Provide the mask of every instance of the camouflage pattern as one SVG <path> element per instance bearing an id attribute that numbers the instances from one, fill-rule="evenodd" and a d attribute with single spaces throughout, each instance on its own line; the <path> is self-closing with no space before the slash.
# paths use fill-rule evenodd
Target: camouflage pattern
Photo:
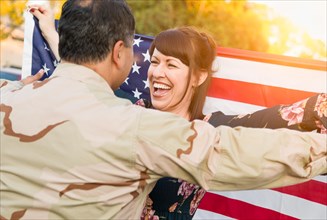
<path id="1" fill-rule="evenodd" d="M 203 121 L 190 122 L 173 114 L 143 108 L 132 104 L 127 100 L 117 98 L 106 82 L 93 71 L 83 66 L 62 63 L 57 68 L 51 78 L 22 87 L 20 82 L 1 81 L 1 211 L 1 220 L 10 219 L 139 219 L 146 197 L 158 179 L 165 176 L 177 177 L 200 185 L 207 190 L 234 190 L 278 187 L 303 182 L 317 175 L 327 172 L 326 157 L 326 136 L 314 133 L 303 133 L 287 130 L 254 129 L 238 127 L 234 129 L 223 126 L 215 128 Z"/>

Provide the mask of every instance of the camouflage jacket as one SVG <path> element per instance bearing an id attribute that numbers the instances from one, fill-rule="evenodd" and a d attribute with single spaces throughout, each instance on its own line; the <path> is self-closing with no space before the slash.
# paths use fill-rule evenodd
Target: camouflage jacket
<path id="1" fill-rule="evenodd" d="M 314 133 L 297 132 L 283 129 L 277 130 L 219 126 L 215 128 L 203 121 L 190 122 L 173 114 L 142 108 L 115 96 L 112 90 L 100 76 L 88 68 L 74 64 L 62 63 L 56 69 L 51 78 L 22 87 L 19 82 L 1 81 L 1 161 L 1 219 L 139 219 L 146 197 L 158 179 L 165 176 L 176 177 L 199 185 L 208 190 L 234 190 L 268 188 L 284 186 L 306 181 L 315 176 L 327 172 L 326 157 L 326 136 Z"/>

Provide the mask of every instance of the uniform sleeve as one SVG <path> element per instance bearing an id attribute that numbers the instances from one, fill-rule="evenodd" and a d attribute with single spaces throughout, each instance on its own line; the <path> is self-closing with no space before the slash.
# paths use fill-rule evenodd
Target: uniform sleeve
<path id="1" fill-rule="evenodd" d="M 247 128 L 242 127 L 232 128 L 223 125 L 215 128 L 203 121 L 188 122 L 179 118 L 161 113 L 155 114 L 144 114 L 139 126 L 136 152 L 138 165 L 145 166 L 148 171 L 157 178 L 164 176 L 169 176 L 182 179 L 199 185 L 208 190 L 237 190 L 271 188 L 284 186 L 304 182 L 316 176 L 327 172 L 326 153 L 326 136 L 321 134 L 305 132 L 298 132 L 285 129 L 276 129 L 278 130 Z"/>
<path id="2" fill-rule="evenodd" d="M 25 85 L 22 82 L 18 81 L 12 81 L 8 80 L 0 79 L 0 89 L 1 99 L 0 101 L 4 99 L 9 93 L 16 90 L 20 89 Z"/>
<path id="3" fill-rule="evenodd" d="M 207 118 L 208 122 L 214 126 L 225 125 L 232 127 L 240 126 L 258 128 L 270 128 L 274 129 L 279 128 L 285 128 L 302 131 L 309 131 L 316 130 L 323 134 L 327 124 L 327 107 L 326 94 L 318 94 L 290 105 L 279 105 L 254 112 L 254 113 L 243 115 L 226 115 L 220 111 L 214 113 Z"/>
<path id="4" fill-rule="evenodd" d="M 13 81 L 2 79 L 0 79 L 0 85 L 1 91 L 10 91 L 22 88 L 25 85 L 22 82 L 18 81 Z"/>

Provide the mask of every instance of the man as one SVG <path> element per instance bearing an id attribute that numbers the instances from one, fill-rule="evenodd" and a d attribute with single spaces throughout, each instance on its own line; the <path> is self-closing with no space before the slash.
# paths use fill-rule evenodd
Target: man
<path id="1" fill-rule="evenodd" d="M 220 127 L 215 129 L 204 121 L 189 122 L 175 115 L 134 106 L 130 102 L 116 97 L 113 92 L 125 79 L 131 67 L 133 60 L 132 44 L 135 25 L 133 15 L 124 1 L 114 0 L 91 0 L 87 1 L 69 0 L 64 4 L 59 25 L 59 52 L 62 62 L 56 69 L 51 78 L 23 87 L 17 83 L 6 81 L 1 82 L 1 219 L 138 219 L 144 206 L 145 199 L 158 179 L 165 176 L 178 177 L 200 185 L 206 189 L 219 190 L 253 189 L 275 187 L 303 182 L 315 176 L 326 172 L 326 143 L 325 136 L 312 133 L 300 133 L 283 130 L 276 131 L 270 130 Z"/>

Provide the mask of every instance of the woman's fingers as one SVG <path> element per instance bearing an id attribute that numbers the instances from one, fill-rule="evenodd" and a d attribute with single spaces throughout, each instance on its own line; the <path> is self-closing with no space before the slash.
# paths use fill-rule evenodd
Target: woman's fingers
<path id="1" fill-rule="evenodd" d="M 43 17 L 41 16 L 45 16 L 37 9 L 32 8 L 30 11 L 31 15 L 32 14 L 39 20 Z"/>
<path id="2" fill-rule="evenodd" d="M 54 22 L 54 16 L 53 11 L 49 8 L 45 6 L 37 5 L 29 5 L 28 8 L 29 12 L 37 18 L 39 22 L 39 26 L 41 30 L 42 34 L 48 42 L 49 44 L 49 40 L 51 40 L 53 32 L 54 33 L 56 33 L 56 30 Z"/>
<path id="3" fill-rule="evenodd" d="M 44 73 L 44 71 L 45 70 L 41 69 L 34 75 L 32 75 L 25 78 L 21 80 L 20 81 L 25 85 L 35 82 L 39 80 L 43 77 Z"/>
<path id="4" fill-rule="evenodd" d="M 41 14 L 48 15 L 50 12 L 52 15 L 52 9 L 51 11 L 48 7 L 41 5 L 31 4 L 33 5 L 28 5 L 27 7 L 29 12 L 31 12 L 33 14 L 37 11 L 41 13 Z"/>

